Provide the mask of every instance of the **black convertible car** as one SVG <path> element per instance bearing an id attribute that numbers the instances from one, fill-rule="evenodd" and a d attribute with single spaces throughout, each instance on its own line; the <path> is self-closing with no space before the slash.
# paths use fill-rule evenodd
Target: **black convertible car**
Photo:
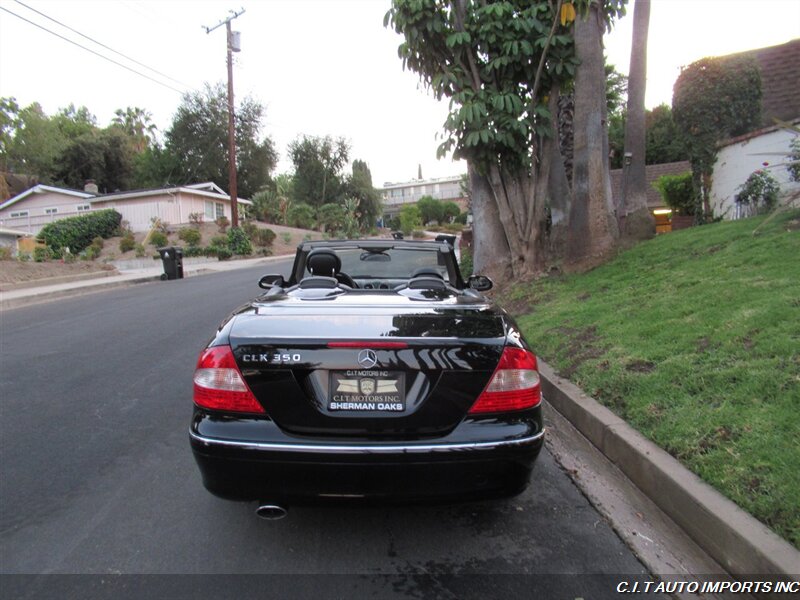
<path id="1" fill-rule="evenodd" d="M 288 504 L 324 499 L 361 499 L 385 501 L 463 500 L 514 495 L 525 489 L 544 437 L 537 361 L 513 320 L 481 293 L 492 287 L 490 279 L 478 275 L 463 281 L 452 245 L 445 241 L 366 240 L 362 241 L 311 241 L 299 245 L 290 276 L 265 275 L 258 284 L 268 291 L 234 312 L 222 325 L 199 357 L 194 377 L 194 409 L 190 432 L 192 448 L 206 488 L 214 494 L 229 499 L 260 500 L 259 515 L 266 517 L 282 517 Z"/>

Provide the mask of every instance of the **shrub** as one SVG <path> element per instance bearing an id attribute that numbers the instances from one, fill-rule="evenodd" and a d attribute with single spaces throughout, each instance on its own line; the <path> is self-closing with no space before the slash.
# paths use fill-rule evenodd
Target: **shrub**
<path id="1" fill-rule="evenodd" d="M 790 144 L 789 165 L 786 167 L 789 172 L 791 181 L 800 182 L 800 136 L 795 136 Z"/>
<path id="2" fill-rule="evenodd" d="M 460 257 L 459 269 L 464 280 L 468 279 L 473 273 L 473 261 L 471 253 L 469 251 L 462 247 Z"/>
<path id="3" fill-rule="evenodd" d="M 166 235 L 169 233 L 169 224 L 167 221 L 163 221 L 157 217 L 151 217 L 150 221 L 152 228 L 157 230 Z"/>
<path id="4" fill-rule="evenodd" d="M 80 253 L 80 258 L 83 260 L 94 260 L 99 257 L 100 251 L 96 246 L 90 246 L 88 247 Z"/>
<path id="5" fill-rule="evenodd" d="M 229 250 L 236 255 L 248 255 L 252 254 L 252 245 L 246 233 L 240 227 L 236 227 L 229 229 L 227 236 Z"/>
<path id="6" fill-rule="evenodd" d="M 63 219 L 50 223 L 41 230 L 39 238 L 55 253 L 68 246 L 72 252 L 79 252 L 89 246 L 95 237 L 107 238 L 112 236 L 120 226 L 121 220 L 121 214 L 113 209 L 106 209 Z"/>
<path id="7" fill-rule="evenodd" d="M 215 220 L 215 224 L 218 226 L 219 233 L 224 233 L 229 226 L 230 222 L 226 216 L 221 216 Z"/>
<path id="8" fill-rule="evenodd" d="M 219 235 L 213 237 L 210 241 L 210 247 L 213 248 L 223 248 L 223 247 L 227 248 L 228 240 L 226 236 Z"/>
<path id="9" fill-rule="evenodd" d="M 736 202 L 740 204 L 749 205 L 753 213 L 759 212 L 759 209 L 769 211 L 777 204 L 780 188 L 778 182 L 767 170 L 759 169 L 751 174 L 745 182 L 739 187 L 739 191 L 736 196 Z"/>
<path id="10" fill-rule="evenodd" d="M 44 262 L 50 259 L 51 255 L 50 251 L 48 247 L 35 247 L 33 251 L 33 260 L 36 262 Z"/>
<path id="11" fill-rule="evenodd" d="M 189 245 L 191 246 L 195 246 L 199 245 L 202 237 L 200 231 L 197 229 L 189 227 L 180 229 L 178 233 L 178 237 Z"/>
<path id="12" fill-rule="evenodd" d="M 424 231 L 418 230 L 413 230 L 411 233 L 412 239 L 423 239 L 426 237 Z"/>
<path id="13" fill-rule="evenodd" d="M 229 260 L 232 256 L 232 252 L 226 247 L 220 247 L 216 249 L 215 253 L 219 261 Z"/>
<path id="14" fill-rule="evenodd" d="M 422 223 L 419 209 L 414 205 L 406 205 L 402 207 L 399 217 L 400 225 L 400 229 L 405 235 L 409 235 L 415 229 L 421 226 Z"/>
<path id="15" fill-rule="evenodd" d="M 156 248 L 166 246 L 168 243 L 168 238 L 163 232 L 159 231 L 155 231 L 151 233 L 149 243 Z"/>
<path id="16" fill-rule="evenodd" d="M 259 253 L 263 256 L 267 257 L 272 255 L 273 253 L 272 249 L 264 247 L 259 249 Z"/>
<path id="17" fill-rule="evenodd" d="M 313 228 L 315 221 L 314 208 L 305 203 L 296 203 L 291 206 L 287 212 L 286 219 L 287 225 L 294 227 L 308 229 Z"/>
<path id="18" fill-rule="evenodd" d="M 253 236 L 251 236 L 252 241 L 258 246 L 261 247 L 271 246 L 276 238 L 276 233 L 272 230 L 267 228 L 263 229 L 259 229 L 257 228 Z"/>
<path id="19" fill-rule="evenodd" d="M 31 260 L 31 255 L 28 253 L 19 253 L 17 259 L 21 262 L 27 262 Z"/>
<path id="20" fill-rule="evenodd" d="M 345 225 L 346 217 L 345 207 L 341 205 L 333 203 L 325 203 L 317 209 L 317 221 L 318 225 L 324 227 L 325 231 L 334 232 L 343 229 Z"/>
<path id="21" fill-rule="evenodd" d="M 126 233 L 121 239 L 119 244 L 119 248 L 120 252 L 127 252 L 135 249 L 136 243 L 134 237 L 132 233 Z"/>
<path id="22" fill-rule="evenodd" d="M 252 240 L 258 230 L 258 228 L 253 221 L 248 220 L 242 223 L 241 226 L 242 229 L 248 237 Z"/>
<path id="23" fill-rule="evenodd" d="M 189 223 L 194 226 L 198 227 L 203 224 L 204 214 L 200 212 L 193 212 L 188 215 Z"/>
<path id="24" fill-rule="evenodd" d="M 12 255 L 12 251 L 10 247 L 0 245 L 0 260 L 11 260 L 13 256 Z"/>
<path id="25" fill-rule="evenodd" d="M 130 224 L 128 220 L 121 220 L 120 224 L 116 230 L 113 235 L 121 237 L 128 233 L 132 233 L 132 228 L 131 230 Z"/>
<path id="26" fill-rule="evenodd" d="M 286 244 L 291 244 L 292 237 L 291 233 L 287 232 L 282 232 L 281 236 L 283 240 Z"/>
<path id="27" fill-rule="evenodd" d="M 695 214 L 695 205 L 693 188 L 692 183 L 692 172 L 675 175 L 664 175 L 658 178 L 653 185 L 659 192 L 667 205 L 679 214 L 691 216 Z"/>
<path id="28" fill-rule="evenodd" d="M 135 256 L 138 258 L 142 258 L 146 255 L 146 251 L 144 246 L 141 244 L 135 244 L 134 248 L 135 252 Z"/>
<path id="29" fill-rule="evenodd" d="M 91 245 L 98 248 L 98 249 L 102 249 L 104 246 L 104 240 L 102 237 L 98 236 L 94 238 L 93 239 Z"/>

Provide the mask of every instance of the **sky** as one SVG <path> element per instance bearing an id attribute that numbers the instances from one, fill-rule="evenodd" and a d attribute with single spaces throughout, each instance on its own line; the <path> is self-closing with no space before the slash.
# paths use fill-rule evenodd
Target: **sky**
<path id="1" fill-rule="evenodd" d="M 22 107 L 38 101 L 48 115 L 72 103 L 88 107 L 103 127 L 110 123 L 116 109 L 134 105 L 149 110 L 159 131 L 167 130 L 184 92 L 201 89 L 205 82 L 226 82 L 225 26 L 208 33 L 204 30 L 243 8 L 245 12 L 231 23 L 241 34 L 242 51 L 234 55 L 234 97 L 250 96 L 266 106 L 263 134 L 271 136 L 281 157 L 277 173 L 291 170 L 286 146 L 300 135 L 345 137 L 351 143 L 351 158 L 368 162 L 375 185 L 416 179 L 420 165 L 425 179 L 465 173 L 464 163 L 435 157 L 449 103 L 433 99 L 413 72 L 404 71 L 397 53 L 400 37 L 382 24 L 390 0 L 64 0 L 0 0 L 0 69 L 0 97 L 14 97 Z M 671 103 L 672 87 L 682 67 L 705 56 L 716 56 L 783 43 L 800 36 L 800 0 L 653 0 L 649 30 L 647 107 Z M 633 2 L 628 13 L 605 39 L 608 61 L 627 74 L 629 63 Z M 123 68 L 46 31 L 42 27 L 128 67 Z M 8 11 L 40 26 L 24 21 Z"/>

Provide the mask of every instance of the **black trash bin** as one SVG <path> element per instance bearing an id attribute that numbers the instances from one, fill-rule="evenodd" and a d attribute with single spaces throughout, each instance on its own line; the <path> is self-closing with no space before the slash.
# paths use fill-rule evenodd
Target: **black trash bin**
<path id="1" fill-rule="evenodd" d="M 183 253 L 181 247 L 166 247 L 157 249 L 160 255 L 163 263 L 164 272 L 161 276 L 161 280 L 167 280 L 180 279 L 184 277 L 183 264 Z"/>
<path id="2" fill-rule="evenodd" d="M 436 236 L 435 241 L 440 242 L 448 242 L 451 246 L 455 247 L 456 235 L 450 234 L 440 234 Z"/>

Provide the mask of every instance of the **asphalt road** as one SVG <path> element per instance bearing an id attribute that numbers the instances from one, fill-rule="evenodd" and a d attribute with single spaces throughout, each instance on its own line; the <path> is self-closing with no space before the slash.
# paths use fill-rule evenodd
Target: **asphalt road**
<path id="1" fill-rule="evenodd" d="M 0 569 L 3 587 L 17 597 L 45 597 L 54 589 L 63 597 L 197 597 L 199 589 L 244 598 L 271 590 L 285 597 L 335 597 L 488 598 L 512 596 L 535 589 L 552 598 L 603 598 L 616 596 L 614 585 L 624 576 L 647 577 L 643 567 L 545 450 L 540 456 L 531 487 L 519 497 L 504 502 L 435 507 L 332 507 L 294 508 L 285 520 L 267 523 L 254 516 L 254 505 L 216 499 L 204 490 L 189 449 L 188 426 L 191 409 L 191 379 L 197 355 L 225 314 L 259 292 L 255 283 L 260 273 L 288 271 L 288 263 L 273 263 L 267 267 L 147 284 L 4 312 L 0 316 Z M 114 577 L 119 574 L 193 575 L 197 577 Z M 258 574 L 262 577 L 198 577 L 205 574 Z M 63 578 L 58 574 L 86 574 L 95 576 Z"/>

